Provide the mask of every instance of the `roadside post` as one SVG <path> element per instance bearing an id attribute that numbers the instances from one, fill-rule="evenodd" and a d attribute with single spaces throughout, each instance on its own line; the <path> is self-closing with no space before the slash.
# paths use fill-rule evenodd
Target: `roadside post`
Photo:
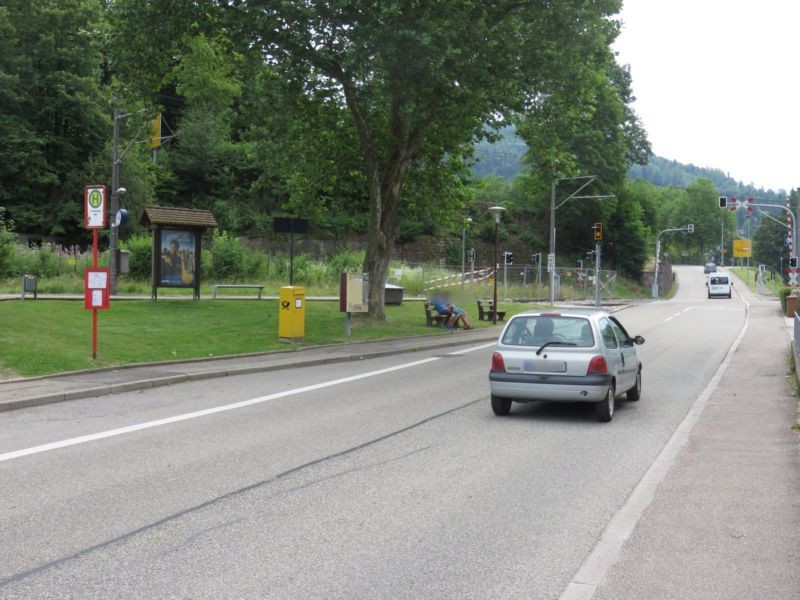
<path id="1" fill-rule="evenodd" d="M 110 306 L 110 269 L 98 267 L 98 229 L 106 228 L 106 188 L 102 185 L 89 185 L 84 187 L 84 226 L 93 231 L 93 267 L 85 269 L 85 309 L 92 311 L 92 358 L 96 360 L 98 331 L 97 310 L 108 310 Z"/>

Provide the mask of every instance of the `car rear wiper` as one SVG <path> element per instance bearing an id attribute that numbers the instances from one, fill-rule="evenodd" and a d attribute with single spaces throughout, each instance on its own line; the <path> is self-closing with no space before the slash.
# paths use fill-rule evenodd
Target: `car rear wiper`
<path id="1" fill-rule="evenodd" d="M 548 345 L 571 346 L 577 346 L 577 343 L 556 340 L 552 340 L 542 344 L 538 351 L 536 353 L 537 357 Z"/>

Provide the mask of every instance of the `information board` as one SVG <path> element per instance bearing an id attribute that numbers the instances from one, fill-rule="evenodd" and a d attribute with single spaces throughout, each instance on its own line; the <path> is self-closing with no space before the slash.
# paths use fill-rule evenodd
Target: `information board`
<path id="1" fill-rule="evenodd" d="M 87 268 L 85 271 L 85 309 L 90 310 L 105 310 L 109 309 L 110 305 L 109 299 L 110 295 L 110 269 L 106 268 Z"/>

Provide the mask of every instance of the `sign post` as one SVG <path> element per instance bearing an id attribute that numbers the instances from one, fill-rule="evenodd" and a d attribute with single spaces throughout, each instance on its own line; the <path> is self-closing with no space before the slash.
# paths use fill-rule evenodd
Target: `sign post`
<path id="1" fill-rule="evenodd" d="M 84 223 L 86 228 L 93 230 L 93 267 L 85 269 L 85 308 L 92 311 L 92 358 L 96 360 L 97 350 L 97 309 L 109 309 L 110 283 L 110 269 L 104 269 L 98 268 L 98 230 L 106 227 L 106 188 L 102 185 L 90 185 L 84 187 Z"/>

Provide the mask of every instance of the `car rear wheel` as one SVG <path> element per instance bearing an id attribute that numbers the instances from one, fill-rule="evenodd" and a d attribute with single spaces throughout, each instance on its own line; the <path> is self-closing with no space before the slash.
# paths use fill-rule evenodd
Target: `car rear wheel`
<path id="1" fill-rule="evenodd" d="M 595 405 L 596 417 L 598 421 L 605 422 L 610 422 L 613 416 L 615 405 L 615 390 L 613 384 L 610 384 L 605 399 L 599 402 Z"/>
<path id="2" fill-rule="evenodd" d="M 501 398 L 491 394 L 491 406 L 493 411 L 495 415 L 500 416 L 505 416 L 509 414 L 512 402 L 512 400 L 505 398 Z"/>
<path id="3" fill-rule="evenodd" d="M 636 378 L 635 383 L 633 387 L 627 391 L 626 396 L 627 400 L 634 402 L 639 400 L 641 395 L 641 370 L 638 370 Z"/>

